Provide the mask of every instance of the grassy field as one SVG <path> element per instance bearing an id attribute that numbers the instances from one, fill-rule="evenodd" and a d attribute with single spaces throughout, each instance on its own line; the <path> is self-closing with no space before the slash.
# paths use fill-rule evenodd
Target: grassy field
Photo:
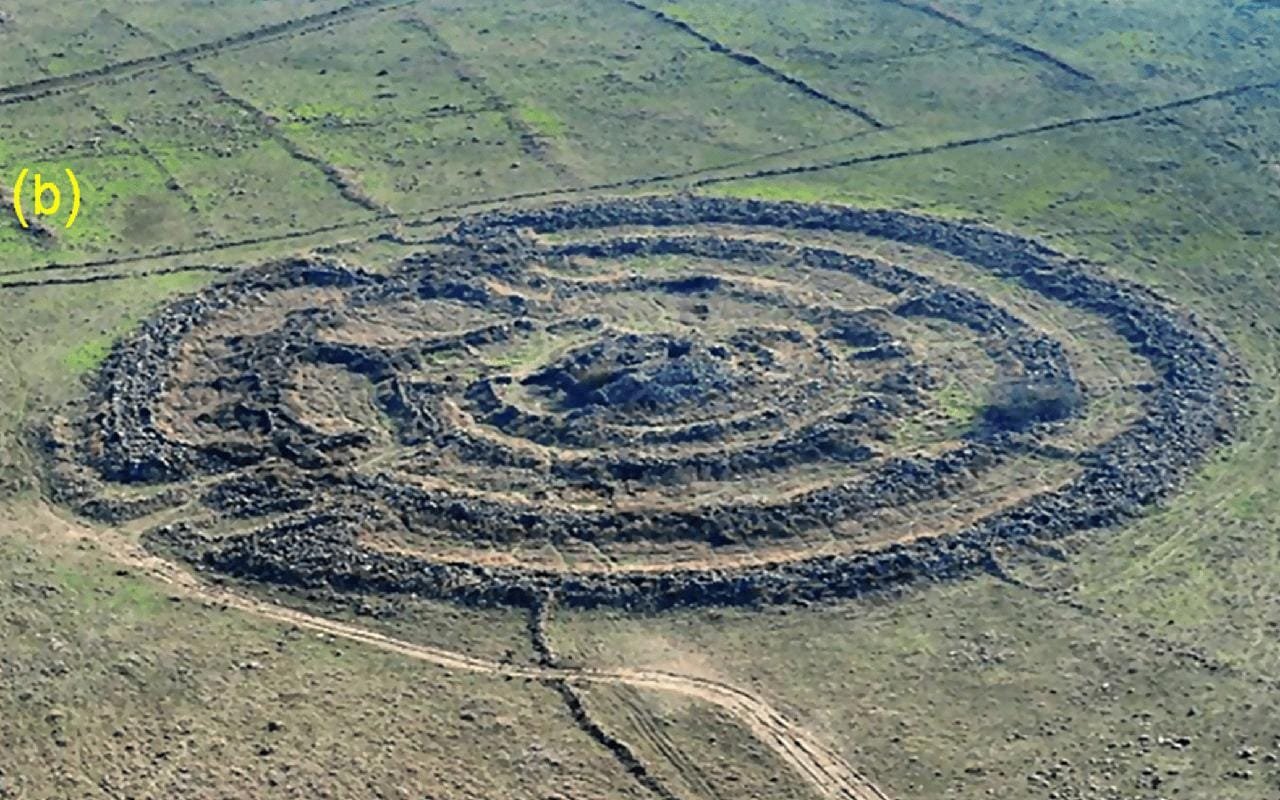
<path id="1" fill-rule="evenodd" d="M 894 798 L 1274 798 L 1280 790 L 1280 490 L 1280 66 L 1280 8 L 1269 2 L 1014 2 L 650 0 L 339 2 L 335 0 L 104 0 L 92 9 L 13 0 L 0 15 L 0 162 L 7 185 L 23 167 L 53 175 L 70 165 L 85 185 L 81 221 L 44 237 L 0 224 L 0 712 L 0 798 L 225 797 L 642 798 L 654 795 L 576 724 L 554 691 L 538 683 L 447 671 L 189 600 L 114 562 L 82 524 L 55 514 L 41 497 L 34 429 L 78 394 L 113 342 L 166 301 L 207 284 L 220 269 L 318 249 L 379 266 L 413 249 L 378 237 L 430 238 L 439 214 L 588 194 L 677 190 L 906 209 L 1023 232 L 1153 288 L 1191 310 L 1238 352 L 1250 376 L 1249 413 L 1237 438 L 1178 495 L 1133 525 L 1068 542 L 1065 557 L 1010 555 L 1010 581 L 985 577 L 817 608 L 663 614 L 556 613 L 549 629 L 567 663 L 683 669 L 748 686 L 815 730 Z M 809 797 L 757 742 L 715 710 L 613 686 L 586 690 L 585 703 L 680 798 Z M 523 615 L 417 604 L 388 619 L 353 619 L 418 643 L 531 663 Z M 971 398 L 949 389 L 943 403 L 959 425 L 973 414 Z"/>

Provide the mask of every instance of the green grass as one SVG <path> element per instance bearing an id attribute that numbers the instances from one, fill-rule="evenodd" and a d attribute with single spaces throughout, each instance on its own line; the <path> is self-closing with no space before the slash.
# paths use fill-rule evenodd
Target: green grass
<path id="1" fill-rule="evenodd" d="M 800 612 L 764 611 L 688 612 L 654 618 L 600 614 L 563 615 L 553 631 L 564 649 L 581 661 L 615 663 L 659 669 L 696 668 L 752 688 L 802 711 L 803 722 L 820 730 L 894 797 L 1015 797 L 1085 790 L 1090 782 L 1107 781 L 1138 787 L 1156 770 L 1169 796 L 1264 797 L 1275 771 L 1258 769 L 1253 782 L 1226 779 L 1241 747 L 1270 748 L 1270 719 L 1280 707 L 1276 693 L 1261 689 L 1251 676 L 1211 671 L 1152 645 L 1143 630 L 1130 630 L 1030 593 L 981 578 L 941 587 Z M 1182 751 L 1154 744 L 1157 738 L 1189 735 L 1195 745 Z M 1054 775 L 1046 786 L 1034 780 L 1035 773 Z"/>
<path id="2" fill-rule="evenodd" d="M 573 337 L 551 335 L 543 332 L 537 332 L 524 339 L 509 344 L 497 350 L 485 358 L 485 363 L 492 367 L 514 370 L 533 370 L 543 365 L 557 353 L 572 346 L 574 341 Z"/>
<path id="3" fill-rule="evenodd" d="M 480 797 L 542 796 L 549 785 L 574 797 L 640 798 L 625 774 L 576 727 L 550 690 L 540 685 L 446 671 L 269 623 L 176 596 L 145 576 L 121 570 L 101 552 L 66 538 L 65 526 L 31 505 L 16 505 L 0 511 L 0 574 L 5 576 L 6 592 L 0 594 L 0 638 L 4 644 L 7 691 L 0 699 L 0 735 L 5 739 L 3 792 L 43 800 L 92 795 L 102 783 L 145 795 L 285 797 L 307 795 L 375 796 L 404 790 L 450 800 Z M 457 771 L 470 753 L 483 753 L 483 769 Z M 445 615 L 418 619 L 422 627 L 458 625 Z M 573 753 L 568 773 L 556 753 Z"/>
<path id="4" fill-rule="evenodd" d="M 952 433 L 956 431 L 962 432 L 972 426 L 982 410 L 984 402 L 965 387 L 953 382 L 947 385 L 935 395 L 936 408 L 947 420 Z"/>
<path id="5" fill-rule="evenodd" d="M 842 688 L 813 702 L 837 703 L 841 720 L 873 712 L 894 731 L 897 720 L 914 719 L 911 742 L 918 762 L 957 777 L 953 786 L 887 761 L 883 773 L 900 792 L 978 797 L 987 789 L 1005 797 L 1023 790 L 999 782 L 1031 771 L 1032 763 L 1089 741 L 1123 741 L 1113 726 L 1124 716 L 1113 700 L 1070 711 L 1066 698 L 1128 674 L 1165 670 L 1146 688 L 1133 687 L 1150 713 L 1162 714 L 1182 707 L 1211 708 L 1218 720 L 1208 737 L 1216 750 L 1187 752 L 1169 764 L 1180 772 L 1164 786 L 1217 796 L 1263 797 L 1274 770 L 1251 782 L 1227 780 L 1233 744 L 1268 742 L 1266 725 L 1252 711 L 1277 702 L 1280 649 L 1268 633 L 1280 620 L 1275 604 L 1266 600 L 1280 557 L 1274 521 L 1280 514 L 1280 498 L 1268 476 L 1277 454 L 1275 305 L 1280 295 L 1265 266 L 1276 252 L 1270 237 L 1245 232 L 1274 230 L 1280 219 L 1276 186 L 1252 155 L 1273 152 L 1280 136 L 1264 93 L 1230 106 L 1204 106 L 1177 115 L 1178 125 L 1151 120 L 1067 132 L 889 163 L 716 189 L 804 199 L 847 199 L 851 184 L 864 196 L 892 190 L 899 204 L 948 217 L 963 207 L 993 225 L 1040 236 L 1065 251 L 1098 259 L 1111 272 L 1158 287 L 1222 331 L 1245 360 L 1257 388 L 1241 437 L 1162 510 L 1123 530 L 1079 539 L 1068 563 L 1032 562 L 1026 566 L 1028 580 L 1068 590 L 1098 614 L 1085 617 L 994 586 L 921 590 L 906 604 L 915 610 L 868 635 L 867 647 L 917 624 L 941 636 L 971 617 L 994 634 L 1025 628 L 1028 644 L 1052 635 L 1114 649 L 1115 658 L 1153 661 L 1135 673 L 1113 667 L 1078 685 L 1063 669 L 1062 655 L 1027 658 L 1019 676 L 992 669 L 979 678 L 939 666 L 920 670 L 920 684 L 896 679 L 906 650 L 880 666 L 860 669 L 880 680 L 875 689 Z M 1069 727 L 1030 751 L 1005 739 L 1024 705 L 1040 708 L 1038 728 L 1069 718 Z M 997 742 L 983 755 L 1004 765 L 977 778 L 960 777 L 974 755 L 972 726 L 985 720 L 994 728 L 976 739 Z M 744 620 L 739 642 L 707 645 L 712 652 L 788 651 L 755 638 Z M 762 684 L 785 693 L 821 680 L 817 661 L 812 672 L 790 670 Z M 1012 682 L 1030 693 L 987 709 L 976 709 L 963 698 L 990 695 Z M 1230 663 L 1232 679 L 1170 654 L 1182 648 Z M 1221 701 L 1224 681 L 1243 680 L 1229 696 L 1252 698 L 1252 710 L 1239 716 Z M 932 732 L 952 729 L 938 714 L 958 701 L 954 729 L 969 731 L 963 739 L 938 739 Z M 933 705 L 916 706 L 926 675 L 940 695 Z M 828 623 L 824 640 L 855 648 Z M 1223 136 L 1240 137 L 1240 150 L 1221 148 Z M 980 611 L 967 603 L 988 594 L 992 605 Z M 830 698 L 869 696 L 874 700 L 842 704 Z M 854 658 L 842 650 L 823 664 Z M 852 620 L 865 615 L 855 603 L 848 612 Z M 659 620 L 655 635 L 670 636 Z"/>
<path id="6" fill-rule="evenodd" d="M 562 137 L 567 131 L 567 127 L 563 119 L 548 109 L 525 105 L 518 108 L 516 112 L 521 120 L 540 135 L 553 139 Z"/>
<path id="7" fill-rule="evenodd" d="M 109 331 L 86 338 L 64 353 L 61 362 L 67 371 L 78 376 L 86 375 L 100 365 L 110 352 L 116 341 L 128 334 L 141 322 L 141 315 L 130 315 L 126 316 Z M 154 298 L 165 298 L 172 294 L 196 289 L 207 283 L 207 275 L 199 272 L 189 272 L 150 277 L 139 280 L 146 288 L 144 292 Z"/>
<path id="8" fill-rule="evenodd" d="M 1237 758 L 1241 747 L 1274 752 L 1280 658 L 1275 578 L 1280 571 L 1280 499 L 1273 476 L 1280 459 L 1280 291 L 1274 277 L 1280 234 L 1280 116 L 1274 92 L 1248 94 L 1119 123 L 1085 126 L 927 155 L 710 187 L 717 194 L 901 208 L 1023 232 L 1160 291 L 1222 333 L 1243 359 L 1254 385 L 1241 435 L 1176 496 L 1129 527 L 1071 541 L 1068 561 L 1010 556 L 1009 568 L 1045 595 L 982 578 L 808 610 L 685 612 L 654 618 L 584 613 L 557 617 L 552 635 L 575 660 L 696 670 L 733 679 L 780 703 L 898 798 L 1089 796 L 1155 796 L 1270 800 L 1280 779 L 1274 765 Z M 257 44 L 198 61 L 232 94 L 255 104 L 302 150 L 342 169 L 375 200 L 409 215 L 460 202 L 751 161 L 752 170 L 887 152 L 1167 100 L 1280 75 L 1280 11 L 1257 3 L 1170 3 L 1163 0 L 949 3 L 949 11 L 1048 52 L 1099 77 L 1081 86 L 1004 47 L 890 3 L 716 0 L 654 6 L 843 100 L 863 106 L 894 127 L 881 133 L 618 3 L 424 0 L 410 10 L 373 13 L 332 29 Z M 555 696 L 536 686 L 446 673 L 171 597 L 165 587 L 64 536 L 69 526 L 44 515 L 29 434 L 74 398 L 114 342 L 163 303 L 209 280 L 207 272 L 0 292 L 0 650 L 7 693 L 0 695 L 0 789 L 28 799 L 121 795 L 207 798 L 233 796 L 644 797 L 634 782 L 566 717 Z M 16 105 L 0 121 L 0 158 L 9 168 L 76 169 L 87 192 L 80 224 L 43 246 L 10 225 L 0 227 L 0 271 L 194 248 L 197 254 L 46 273 L 57 278 L 199 263 L 245 263 L 350 241 L 348 257 L 393 258 L 364 240 L 384 230 L 247 115 L 176 66 Z M 5 7 L 0 84 L 33 80 L 32 52 L 57 75 L 150 53 L 155 45 L 96 11 L 110 10 L 177 47 L 340 5 L 338 0 L 211 3 L 107 1 L 88 14 L 73 5 L 16 0 Z M 433 645 L 528 658 L 522 618 L 421 604 L 388 621 L 358 620 Z M 725 786 L 724 796 L 771 796 L 748 737 L 700 708 L 659 708 L 679 739 Z M 939 392 L 939 409 L 958 428 L 972 422 L 978 401 L 954 383 Z M 544 153 L 526 151 L 506 114 L 550 141 Z M 509 367 L 545 360 L 547 343 L 502 354 Z M 343 222 L 354 227 L 277 243 L 272 237 Z M 402 18 L 407 12 L 423 17 L 458 60 Z M 625 737 L 635 726 L 607 697 L 597 700 Z M 679 785 L 657 748 L 641 741 L 640 752 Z M 630 309 L 638 326 L 668 324 L 644 307 Z M 1190 734 L 1183 751 L 1149 742 Z M 128 136 L 94 116 L 89 98 Z M 193 215 L 171 177 L 197 201 Z M 1210 669 L 1188 651 L 1225 663 Z"/>
<path id="9" fill-rule="evenodd" d="M 81 343 L 63 357 L 63 364 L 67 369 L 76 374 L 85 374 L 98 367 L 107 356 L 116 338 L 116 335 L 102 335 Z"/>

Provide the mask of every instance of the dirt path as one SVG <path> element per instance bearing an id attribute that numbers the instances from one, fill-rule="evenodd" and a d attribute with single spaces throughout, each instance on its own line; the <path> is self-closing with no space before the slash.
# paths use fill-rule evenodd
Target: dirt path
<path id="1" fill-rule="evenodd" d="M 717 706 L 738 721 L 817 791 L 818 795 L 829 800 L 889 800 L 888 796 L 810 731 L 792 721 L 760 697 L 728 683 L 660 670 L 510 664 L 406 641 L 356 626 L 258 600 L 226 589 L 209 586 L 179 566 L 147 553 L 117 533 L 88 534 L 112 559 L 140 571 L 182 593 L 261 618 L 358 643 L 447 669 L 546 682 L 619 685 L 682 696 Z M 72 521 L 59 517 L 76 531 L 84 530 Z"/>
<path id="2" fill-rule="evenodd" d="M 696 797 L 706 800 L 724 800 L 723 796 L 685 752 L 668 736 L 634 687 L 617 687 L 614 693 L 625 717 L 639 736 L 647 742 L 651 748 L 667 761 L 685 783 L 693 789 Z"/>

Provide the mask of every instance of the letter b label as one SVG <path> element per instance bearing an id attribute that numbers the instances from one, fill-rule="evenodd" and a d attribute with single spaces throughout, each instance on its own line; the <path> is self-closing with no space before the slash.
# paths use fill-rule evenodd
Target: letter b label
<path id="1" fill-rule="evenodd" d="M 34 176 L 34 211 L 37 216 L 50 216 L 56 213 L 60 206 L 61 195 L 58 187 L 54 182 L 43 183 L 41 174 L 37 173 Z M 52 194 L 52 204 L 46 204 L 44 200 L 47 192 Z"/>

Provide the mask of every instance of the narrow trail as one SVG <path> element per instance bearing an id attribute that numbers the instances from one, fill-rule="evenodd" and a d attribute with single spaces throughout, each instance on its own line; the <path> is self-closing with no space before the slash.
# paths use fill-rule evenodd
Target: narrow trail
<path id="1" fill-rule="evenodd" d="M 403 640 L 343 622 L 328 619 L 253 598 L 227 589 L 210 586 L 176 565 L 144 551 L 115 532 L 82 534 L 98 543 L 111 558 L 189 596 L 270 621 L 336 637 L 446 669 L 553 684 L 604 684 L 672 694 L 715 705 L 738 721 L 826 800 L 889 800 L 889 796 L 811 732 L 783 715 L 763 698 L 728 683 L 656 669 L 511 664 Z M 56 515 L 73 530 L 83 530 L 75 521 Z"/>

